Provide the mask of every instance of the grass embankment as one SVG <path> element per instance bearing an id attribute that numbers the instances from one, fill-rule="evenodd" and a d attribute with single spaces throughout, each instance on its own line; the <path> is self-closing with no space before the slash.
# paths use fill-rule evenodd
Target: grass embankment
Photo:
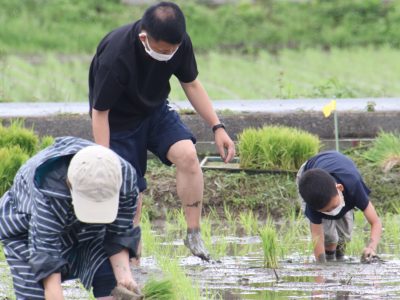
<path id="1" fill-rule="evenodd" d="M 400 5 L 399 1 L 363 0 L 352 1 L 342 0 L 287 1 L 273 0 L 243 0 L 220 6 L 207 6 L 207 1 L 185 0 L 177 0 L 186 16 L 188 31 L 192 38 L 195 49 L 202 51 L 234 49 L 253 54 L 261 49 L 275 51 L 287 47 L 295 48 L 316 47 L 321 48 L 388 45 L 392 47 L 400 47 L 400 36 L 398 30 L 398 23 L 400 19 Z M 147 6 L 127 5 L 118 0 L 68 0 L 28 0 L 22 1 L 0 0 L 0 53 L 39 53 L 50 51 L 58 53 L 92 53 L 102 37 L 112 29 L 140 18 Z"/>
<path id="2" fill-rule="evenodd" d="M 333 97 L 337 98 L 358 97 L 391 97 L 400 95 L 400 84 L 397 79 L 400 72 L 400 51 L 389 48 L 374 49 L 370 48 L 359 48 L 355 49 L 333 49 L 329 52 L 313 49 L 299 51 L 285 50 L 276 55 L 261 51 L 258 55 L 227 54 L 216 52 L 198 55 L 199 78 L 205 86 L 212 99 L 242 99 L 305 98 Z M 0 56 L 0 102 L 26 102 L 59 101 L 63 102 L 78 101 L 83 102 L 87 101 L 88 87 L 88 72 L 91 56 L 58 56 L 49 54 L 34 56 Z M 171 100 L 182 100 L 186 98 L 177 80 L 173 77 L 172 82 L 172 91 L 170 96 Z"/>
<path id="3" fill-rule="evenodd" d="M 206 213 L 213 209 L 222 214 L 225 206 L 230 207 L 232 211 L 237 212 L 248 209 L 256 212 L 263 219 L 267 214 L 278 218 L 286 215 L 288 207 L 300 208 L 298 201 L 294 175 L 261 174 L 229 173 L 218 171 L 204 171 L 205 183 L 204 207 Z M 368 187 L 372 190 L 371 199 L 373 203 L 382 214 L 400 212 L 400 176 L 398 167 L 389 172 L 385 172 L 379 167 L 374 165 L 363 157 L 363 151 L 357 150 L 349 154 L 355 161 Z M 145 204 L 150 216 L 154 218 L 165 217 L 165 212 L 171 208 L 179 208 L 181 204 L 176 194 L 175 181 L 175 170 L 162 165 L 152 159 L 149 163 L 148 174 L 149 188 L 145 194 Z"/>

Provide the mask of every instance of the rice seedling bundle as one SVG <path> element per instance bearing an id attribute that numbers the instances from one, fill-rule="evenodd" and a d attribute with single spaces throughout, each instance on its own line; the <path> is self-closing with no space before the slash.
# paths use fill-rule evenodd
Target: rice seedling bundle
<path id="1" fill-rule="evenodd" d="M 395 165 L 400 165 L 400 134 L 383 132 L 382 130 L 378 135 L 370 149 L 364 153 L 364 157 L 368 160 L 382 167 L 384 171 L 388 171 L 392 169 Z"/>
<path id="2" fill-rule="evenodd" d="M 305 131 L 294 128 L 281 126 L 266 126 L 260 129 L 249 128 L 244 130 L 239 136 L 239 150 L 240 164 L 242 168 L 258 169 L 281 170 L 295 171 L 300 167 L 302 163 L 319 151 L 320 147 L 320 142 L 318 137 Z"/>
<path id="3" fill-rule="evenodd" d="M 260 237 L 262 241 L 262 245 L 264 256 L 264 266 L 268 268 L 274 268 L 274 269 L 278 267 L 278 240 L 275 226 L 270 222 L 266 222 L 268 223 L 260 230 Z"/>

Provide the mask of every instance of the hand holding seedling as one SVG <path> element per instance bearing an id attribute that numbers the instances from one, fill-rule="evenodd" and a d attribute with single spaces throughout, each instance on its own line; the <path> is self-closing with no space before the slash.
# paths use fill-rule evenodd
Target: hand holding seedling
<path id="1" fill-rule="evenodd" d="M 208 263 L 210 260 L 210 255 L 207 249 L 205 248 L 204 243 L 201 237 L 200 230 L 201 229 L 188 229 L 186 238 L 184 239 L 184 243 L 187 248 L 191 251 L 193 255 L 197 256 L 203 260 L 207 261 Z"/>
<path id="2" fill-rule="evenodd" d="M 138 288 L 136 290 L 132 290 L 125 287 L 126 286 L 119 285 L 113 289 L 111 293 L 112 296 L 114 296 L 114 299 L 119 300 L 140 300 L 144 298 L 144 297 L 141 293 Z"/>

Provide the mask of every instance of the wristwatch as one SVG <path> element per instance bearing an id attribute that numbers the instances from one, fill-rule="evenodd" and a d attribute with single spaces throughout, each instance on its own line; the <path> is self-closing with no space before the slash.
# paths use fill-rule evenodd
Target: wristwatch
<path id="1" fill-rule="evenodd" d="M 212 128 L 213 133 L 215 133 L 217 129 L 221 128 L 225 129 L 225 125 L 223 123 L 219 123 L 219 124 L 214 125 Z"/>

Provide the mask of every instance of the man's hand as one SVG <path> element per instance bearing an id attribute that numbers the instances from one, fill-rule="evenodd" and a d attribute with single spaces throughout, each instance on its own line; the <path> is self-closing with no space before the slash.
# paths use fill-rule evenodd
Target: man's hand
<path id="1" fill-rule="evenodd" d="M 193 255 L 197 256 L 203 260 L 208 261 L 206 262 L 210 261 L 210 255 L 206 248 L 205 249 L 204 243 L 201 237 L 200 230 L 201 229 L 188 229 L 186 238 L 184 239 L 184 243 L 187 248 L 191 251 Z"/>
<path id="2" fill-rule="evenodd" d="M 216 146 L 221 157 L 224 161 L 226 163 L 227 163 L 232 160 L 235 155 L 235 147 L 234 143 L 231 139 L 226 132 L 224 128 L 220 128 L 215 131 L 215 140 Z"/>

